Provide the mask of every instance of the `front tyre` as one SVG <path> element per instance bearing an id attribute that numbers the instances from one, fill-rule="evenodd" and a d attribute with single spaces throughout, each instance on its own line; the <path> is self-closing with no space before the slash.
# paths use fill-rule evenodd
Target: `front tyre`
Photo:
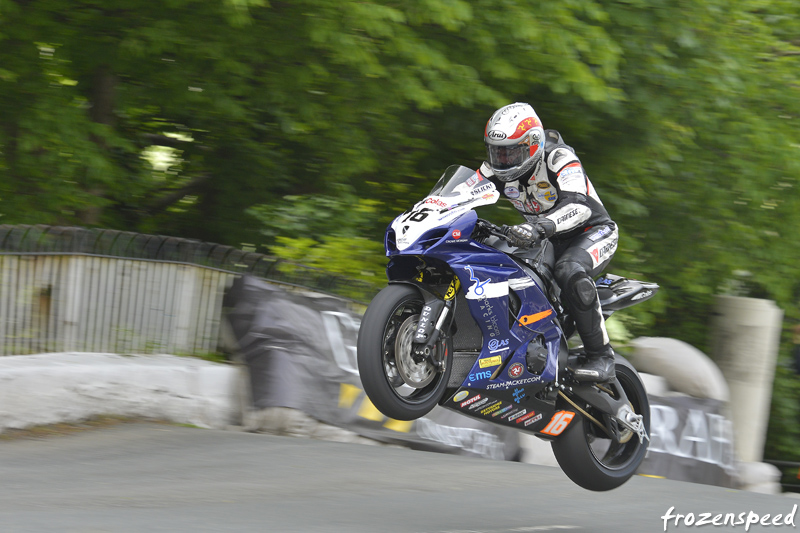
<path id="1" fill-rule="evenodd" d="M 442 333 L 435 347 L 434 358 L 444 361 L 444 370 L 437 369 L 429 360 L 417 361 L 412 355 L 412 341 L 424 303 L 422 295 L 416 287 L 403 284 L 391 284 L 378 293 L 367 308 L 360 326 L 357 347 L 358 366 L 362 384 L 368 397 L 379 411 L 388 417 L 399 420 L 412 420 L 422 417 L 436 406 L 444 394 L 451 370 L 452 357 L 449 337 Z"/>
<path id="2" fill-rule="evenodd" d="M 635 473 L 645 456 L 647 449 L 648 441 L 640 442 L 639 438 L 630 431 L 623 436 L 622 442 L 616 442 L 610 438 L 592 422 L 580 413 L 576 413 L 575 418 L 565 432 L 552 442 L 552 449 L 559 465 L 571 480 L 585 489 L 597 491 L 607 491 L 618 487 L 624 483 Z M 616 363 L 616 377 L 631 405 L 634 412 L 643 416 L 643 420 L 648 436 L 650 431 L 650 413 L 649 402 L 643 385 L 636 371 L 625 359 L 618 356 Z M 599 420 L 604 416 L 596 410 L 589 409 L 589 413 Z M 563 409 L 575 410 L 561 399 Z"/>

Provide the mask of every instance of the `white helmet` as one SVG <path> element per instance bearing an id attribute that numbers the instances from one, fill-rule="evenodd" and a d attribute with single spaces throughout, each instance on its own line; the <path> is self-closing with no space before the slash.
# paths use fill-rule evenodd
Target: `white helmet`
<path id="1" fill-rule="evenodd" d="M 491 116 L 485 128 L 484 139 L 487 149 L 488 163 L 497 178 L 504 182 L 514 181 L 527 172 L 543 157 L 545 137 L 542 125 L 534 109 L 528 103 L 515 103 L 500 108 Z"/>

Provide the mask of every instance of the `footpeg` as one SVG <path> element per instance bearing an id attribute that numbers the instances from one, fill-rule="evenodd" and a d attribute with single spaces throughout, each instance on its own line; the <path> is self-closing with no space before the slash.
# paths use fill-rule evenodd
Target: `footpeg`
<path id="1" fill-rule="evenodd" d="M 624 426 L 638 435 L 641 444 L 645 439 L 649 441 L 650 440 L 644 425 L 643 416 L 634 413 L 628 405 L 622 406 L 617 414 L 616 419 Z"/>

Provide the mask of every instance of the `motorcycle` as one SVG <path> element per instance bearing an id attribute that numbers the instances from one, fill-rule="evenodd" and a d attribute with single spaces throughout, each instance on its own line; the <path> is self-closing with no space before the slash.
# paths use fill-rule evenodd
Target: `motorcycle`
<path id="1" fill-rule="evenodd" d="M 607 383 L 575 382 L 569 369 L 584 354 L 580 346 L 570 348 L 570 339 L 575 333 L 574 322 L 559 301 L 559 290 L 552 276 L 553 260 L 552 246 L 545 238 L 528 250 L 513 249 L 506 240 L 507 229 L 478 218 L 475 208 L 495 203 L 501 196 L 495 185 L 467 167 L 455 165 L 447 169 L 427 196 L 392 222 L 385 235 L 388 284 L 370 302 L 360 325 L 357 347 L 358 365 L 363 388 L 374 405 L 386 416 L 402 421 L 422 417 L 438 405 L 493 424 L 515 428 L 551 442 L 557 463 L 572 481 L 588 490 L 603 491 L 621 486 L 634 474 L 645 456 L 649 439 L 650 412 L 648 399 L 638 373 L 628 361 L 617 354 L 615 377 Z M 605 273 L 595 281 L 604 316 L 653 297 L 659 285 Z"/>

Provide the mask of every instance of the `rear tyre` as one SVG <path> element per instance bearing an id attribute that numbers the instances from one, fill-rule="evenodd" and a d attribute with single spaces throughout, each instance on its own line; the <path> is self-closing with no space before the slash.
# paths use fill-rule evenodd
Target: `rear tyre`
<path id="1" fill-rule="evenodd" d="M 414 420 L 426 414 L 436 406 L 445 392 L 451 369 L 452 356 L 449 337 L 442 334 L 435 347 L 434 359 L 444 361 L 444 369 L 439 369 L 427 360 L 415 360 L 411 351 L 413 338 L 424 303 L 422 295 L 416 287 L 403 284 L 393 284 L 385 288 L 373 299 L 363 317 L 359 332 L 357 347 L 358 366 L 362 384 L 367 395 L 378 410 L 388 417 L 399 420 Z"/>
<path id="2" fill-rule="evenodd" d="M 629 434 L 619 443 L 611 439 L 595 424 L 577 412 L 572 422 L 564 432 L 551 444 L 555 456 L 561 468 L 572 481 L 586 489 L 596 491 L 607 491 L 618 487 L 623 484 L 635 473 L 645 456 L 647 449 L 648 441 L 640 442 L 638 436 Z M 650 433 L 650 413 L 649 402 L 643 385 L 635 369 L 623 358 L 617 355 L 616 376 L 635 413 L 643 415 L 643 419 L 648 436 Z M 598 420 L 602 421 L 602 414 L 590 408 L 589 413 Z M 563 404 L 558 407 L 574 412 L 574 407 L 561 400 Z"/>

